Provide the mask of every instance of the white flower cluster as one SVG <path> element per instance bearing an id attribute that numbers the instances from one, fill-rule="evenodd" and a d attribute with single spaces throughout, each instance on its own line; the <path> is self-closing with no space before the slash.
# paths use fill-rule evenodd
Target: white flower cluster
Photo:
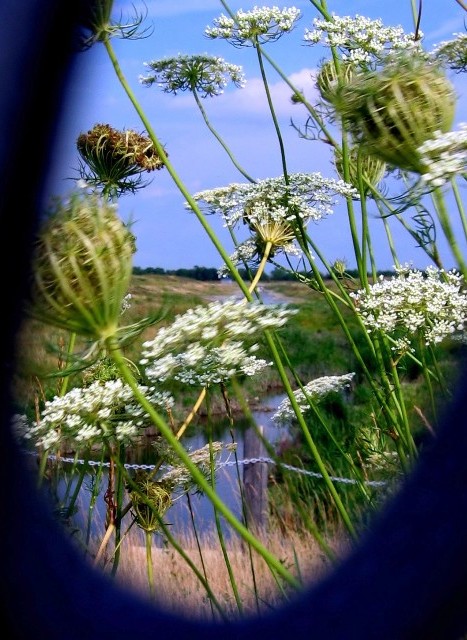
<path id="1" fill-rule="evenodd" d="M 362 64 L 366 65 L 378 60 L 389 53 L 419 47 L 419 41 L 415 41 L 414 34 L 405 34 L 402 27 L 385 27 L 380 19 L 373 20 L 359 15 L 354 17 L 348 16 L 340 17 L 334 14 L 331 21 L 316 18 L 313 22 L 314 29 L 305 31 L 304 40 L 310 44 L 321 44 L 327 47 L 335 47 L 341 52 L 343 60 L 356 65 Z M 419 38 L 423 35 L 419 33 Z"/>
<path id="2" fill-rule="evenodd" d="M 302 173 L 290 174 L 287 185 L 283 176 L 262 180 L 255 183 L 234 183 L 227 186 L 195 193 L 193 199 L 204 202 L 209 213 L 219 213 L 223 218 L 226 226 L 233 228 L 240 222 L 268 222 L 272 218 L 293 223 L 299 217 L 304 224 L 310 221 L 317 221 L 333 212 L 332 207 L 337 204 L 336 195 L 355 198 L 358 194 L 355 188 L 341 180 L 325 178 L 318 172 L 308 174 Z"/>
<path id="3" fill-rule="evenodd" d="M 144 63 L 150 70 L 146 76 L 140 75 L 139 80 L 143 85 L 150 86 L 156 83 L 164 92 L 176 94 L 183 91 L 199 92 L 203 97 L 209 97 L 221 95 L 230 80 L 238 88 L 244 87 L 246 82 L 242 67 L 226 62 L 223 58 L 207 55 L 180 55 Z"/>
<path id="4" fill-rule="evenodd" d="M 442 42 L 435 46 L 432 51 L 431 54 L 434 59 L 440 61 L 455 71 L 460 72 L 465 72 L 467 69 L 467 33 L 454 33 L 455 38 L 451 40 Z"/>
<path id="5" fill-rule="evenodd" d="M 251 376 L 270 364 L 254 355 L 259 345 L 254 342 L 267 329 L 275 329 L 283 326 L 296 311 L 284 305 L 263 305 L 259 303 L 242 303 L 235 299 L 229 299 L 223 302 L 213 302 L 206 306 L 198 306 L 175 318 L 172 324 L 161 329 L 153 339 L 143 344 L 141 364 L 145 367 L 147 377 L 153 381 L 164 382 L 170 378 L 186 384 L 206 386 L 222 382 L 238 374 Z"/>
<path id="6" fill-rule="evenodd" d="M 425 170 L 421 177 L 422 181 L 426 184 L 433 187 L 439 187 L 443 185 L 453 177 L 459 174 L 463 174 L 467 178 L 467 123 L 460 123 L 460 130 L 444 133 L 437 131 L 434 138 L 425 142 L 418 150 L 421 162 L 424 166 Z"/>
<path id="7" fill-rule="evenodd" d="M 308 411 L 310 401 L 318 401 L 322 398 L 331 393 L 339 392 L 349 388 L 355 374 L 354 372 L 346 374 L 320 377 L 309 382 L 301 389 L 294 391 L 294 395 L 301 412 Z M 273 422 L 279 425 L 285 425 L 290 423 L 297 417 L 287 396 L 279 405 L 277 410 L 272 417 Z"/>
<path id="8" fill-rule="evenodd" d="M 388 279 L 383 276 L 366 291 L 362 290 L 352 294 L 355 300 L 355 306 L 368 332 L 381 331 L 400 339 L 405 351 L 410 337 L 419 336 L 423 339 L 426 345 L 434 345 L 457 331 L 462 331 L 467 320 L 467 292 L 463 289 L 464 278 L 454 270 L 447 272 L 432 266 L 428 267 L 424 272 L 412 268 L 407 264 L 395 269 L 396 275 Z"/>
<path id="9" fill-rule="evenodd" d="M 85 387 L 76 387 L 63 396 L 57 396 L 46 402 L 39 421 L 29 424 L 26 419 L 22 422 L 15 420 L 17 428 L 21 423 L 21 431 L 16 429 L 18 435 L 24 439 L 33 441 L 36 446 L 49 450 L 65 441 L 79 448 L 97 443 L 101 444 L 106 441 L 115 441 L 130 442 L 140 435 L 140 429 L 146 425 L 145 412 L 135 400 L 131 388 L 119 379 L 103 382 L 96 381 Z M 173 405 L 173 399 L 169 393 L 152 389 L 141 385 L 140 390 L 154 406 L 165 409 Z"/>
<path id="10" fill-rule="evenodd" d="M 224 14 L 213 20 L 214 26 L 205 28 L 206 36 L 213 39 L 225 39 L 236 47 L 251 46 L 277 40 L 285 33 L 291 32 L 300 16 L 300 10 L 294 7 L 280 9 L 276 6 L 270 7 L 255 7 L 249 11 L 238 10 L 233 18 Z"/>

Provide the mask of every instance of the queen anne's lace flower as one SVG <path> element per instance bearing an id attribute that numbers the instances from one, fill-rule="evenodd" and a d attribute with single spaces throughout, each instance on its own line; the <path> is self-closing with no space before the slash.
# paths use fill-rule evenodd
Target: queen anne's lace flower
<path id="1" fill-rule="evenodd" d="M 355 300 L 355 306 L 368 332 L 381 331 L 403 341 L 406 351 L 409 339 L 419 335 L 427 345 L 433 345 L 458 331 L 462 331 L 467 321 L 467 292 L 463 289 L 464 278 L 454 270 L 448 272 L 431 266 L 424 272 L 412 269 L 408 264 L 395 269 L 396 275 L 388 279 L 383 276 L 366 291 L 362 290 L 352 294 Z"/>
<path id="2" fill-rule="evenodd" d="M 144 63 L 149 70 L 147 76 L 140 76 L 140 83 L 147 86 L 157 84 L 164 92 L 176 94 L 183 91 L 198 92 L 203 97 L 221 95 L 230 80 L 236 87 L 243 87 L 245 83 L 245 78 L 241 67 L 227 62 L 221 58 L 205 54 L 203 55 L 182 55 Z"/>
<path id="3" fill-rule="evenodd" d="M 333 205 L 337 203 L 336 196 L 358 197 L 356 189 L 341 180 L 323 178 L 319 172 L 310 174 L 298 173 L 289 175 L 287 184 L 283 176 L 262 180 L 256 183 L 234 183 L 228 186 L 196 193 L 192 198 L 203 203 L 207 212 L 220 214 L 226 226 L 233 229 L 240 223 L 247 225 L 252 234 L 252 238 L 238 248 L 232 259 L 237 263 L 256 256 L 261 260 L 268 242 L 270 246 L 269 258 L 280 252 L 298 256 L 299 250 L 294 242 L 306 224 L 311 221 L 317 221 L 331 213 Z"/>
<path id="4" fill-rule="evenodd" d="M 234 228 L 240 221 L 255 225 L 272 220 L 294 223 L 299 217 L 304 224 L 311 220 L 316 221 L 332 213 L 332 208 L 337 202 L 336 196 L 357 197 L 357 192 L 353 187 L 341 180 L 325 178 L 318 172 L 309 174 L 301 173 L 290 174 L 288 185 L 282 176 L 263 180 L 253 183 L 234 183 L 227 186 L 195 193 L 194 199 L 205 203 L 205 208 L 211 213 L 219 213 L 223 218 L 226 226 Z"/>
<path id="5" fill-rule="evenodd" d="M 252 242 L 238 250 L 239 258 L 244 257 L 246 251 L 261 258 L 266 244 L 270 242 L 272 249 L 270 253 L 271 257 L 279 251 L 297 254 L 298 249 L 293 246 L 294 241 L 308 222 L 319 220 L 333 211 L 332 206 L 337 203 L 336 196 L 358 197 L 356 189 L 341 180 L 323 178 L 320 173 L 298 173 L 289 175 L 287 184 L 283 176 L 263 180 L 253 183 L 234 183 L 228 186 L 196 193 L 193 198 L 204 203 L 204 208 L 210 213 L 216 213 L 221 215 L 226 226 L 232 229 L 240 222 L 248 226 L 253 235 Z"/>
<path id="6" fill-rule="evenodd" d="M 380 19 L 374 20 L 358 15 L 354 17 L 347 16 L 341 17 L 333 14 L 331 20 L 320 19 L 316 18 L 313 22 L 314 30 L 305 30 L 304 41 L 310 44 L 321 44 L 327 47 L 336 47 L 341 53 L 344 61 L 358 65 L 367 65 L 376 61 L 390 53 L 415 48 L 419 49 L 419 43 L 414 34 L 405 34 L 402 27 L 385 27 Z M 423 34 L 419 33 L 419 39 Z"/>
<path id="7" fill-rule="evenodd" d="M 141 429 L 148 425 L 144 411 L 134 399 L 132 388 L 119 379 L 102 382 L 96 381 L 85 387 L 76 387 L 63 396 L 58 396 L 46 402 L 39 421 L 29 424 L 25 421 L 16 420 L 16 424 L 21 426 L 21 430 L 16 429 L 19 435 L 26 440 L 33 441 L 36 445 L 46 450 L 60 446 L 63 442 L 79 448 L 114 441 L 131 442 L 141 434 Z M 169 393 L 140 385 L 140 390 L 155 407 L 166 409 L 173 405 L 173 399 Z"/>
<path id="8" fill-rule="evenodd" d="M 161 329 L 153 339 L 144 343 L 140 364 L 145 367 L 146 376 L 152 381 L 164 382 L 172 378 L 186 384 L 206 386 L 222 382 L 238 374 L 251 376 L 270 364 L 254 355 L 257 348 L 257 340 L 266 329 L 275 329 L 280 327 L 297 311 L 282 305 L 264 305 L 257 303 L 242 304 L 233 298 L 223 302 L 213 302 L 206 306 L 198 306 L 175 318 L 172 324 Z"/>
<path id="9" fill-rule="evenodd" d="M 465 72 L 467 69 L 467 33 L 454 33 L 455 38 L 451 40 L 442 42 L 435 46 L 431 53 L 431 54 L 435 59 L 440 61 L 448 67 L 458 72 Z"/>
<path id="10" fill-rule="evenodd" d="M 321 377 L 313 380 L 308 383 L 301 389 L 294 391 L 294 395 L 301 412 L 303 412 L 309 409 L 309 401 L 317 401 L 330 393 L 337 392 L 349 388 L 355 374 L 353 372 L 347 374 Z M 285 398 L 279 405 L 277 410 L 272 417 L 273 422 L 279 425 L 287 424 L 294 420 L 296 417 L 289 398 Z"/>
<path id="11" fill-rule="evenodd" d="M 211 39 L 225 39 L 236 47 L 251 46 L 277 40 L 285 33 L 291 32 L 300 16 L 300 11 L 294 7 L 280 9 L 276 6 L 270 7 L 255 7 L 249 11 L 238 10 L 233 18 L 224 14 L 213 20 L 214 26 L 205 28 L 205 34 Z"/>
<path id="12" fill-rule="evenodd" d="M 459 130 L 442 133 L 440 131 L 436 132 L 434 138 L 425 142 L 418 150 L 420 155 L 420 160 L 425 169 L 421 176 L 424 183 L 433 187 L 439 187 L 456 175 L 461 174 L 467 177 L 467 123 L 462 123 Z"/>

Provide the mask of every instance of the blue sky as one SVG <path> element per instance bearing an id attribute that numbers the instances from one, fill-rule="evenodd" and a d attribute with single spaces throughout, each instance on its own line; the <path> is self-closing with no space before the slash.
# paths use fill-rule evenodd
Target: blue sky
<path id="1" fill-rule="evenodd" d="M 191 193 L 244 180 L 207 129 L 191 95 L 167 95 L 156 87 L 142 87 L 137 77 L 145 72 L 144 62 L 180 54 L 212 53 L 243 67 L 248 81 L 244 89 L 227 88 L 223 96 L 206 99 L 203 104 L 212 122 L 246 170 L 257 179 L 281 175 L 278 146 L 264 96 L 254 51 L 250 48 L 237 49 L 224 41 L 206 39 L 204 29 L 225 10 L 218 0 L 155 0 L 145 5 L 135 2 L 115 1 L 115 17 L 134 15 L 133 5 L 149 12 L 145 24 L 154 26 L 152 36 L 138 41 L 112 40 L 122 69 L 170 156 L 172 162 Z M 172 269 L 195 266 L 220 267 L 222 260 L 193 214 L 185 210 L 182 197 L 166 170 L 155 173 L 150 185 L 137 193 L 120 199 L 119 212 L 124 220 L 132 220 L 137 241 L 136 266 Z M 118 129 L 142 129 L 142 125 L 118 82 L 102 45 L 98 44 L 88 51 L 79 54 L 76 73 L 64 104 L 59 137 L 47 190 L 50 195 L 64 194 L 74 186 L 71 178 L 77 177 L 78 157 L 75 145 L 78 135 L 99 123 L 107 123 Z M 273 98 L 284 137 L 289 172 L 320 172 L 327 177 L 336 177 L 325 144 L 300 139 L 290 122 L 303 127 L 307 113 L 290 102 L 290 91 L 272 68 L 266 67 Z M 301 10 L 302 16 L 293 32 L 266 46 L 266 51 L 313 103 L 316 93 L 311 76 L 319 61 L 328 53 L 321 47 L 304 45 L 303 34 L 318 14 L 309 1 L 301 0 L 292 4 Z M 382 19 L 387 26 L 401 25 L 409 32 L 413 31 L 411 0 L 354 0 L 329 0 L 328 9 L 338 15 L 358 15 Z M 453 0 L 424 0 L 422 26 L 427 48 L 464 30 L 465 11 Z M 352 251 L 343 207 L 336 207 L 334 214 L 309 229 L 327 260 L 344 259 L 353 267 Z M 394 231 L 400 259 L 424 268 L 429 262 L 400 225 L 395 224 Z M 382 234 L 382 227 L 370 205 L 377 262 L 381 269 L 391 268 L 393 263 Z M 466 81 L 464 76 L 452 76 L 459 96 L 456 122 L 467 121 Z M 210 217 L 209 221 L 230 252 L 232 248 L 229 235 L 218 218 Z M 232 0 L 229 5 L 233 10 L 254 8 L 255 2 Z M 453 266 L 449 251 L 441 244 L 447 267 Z"/>

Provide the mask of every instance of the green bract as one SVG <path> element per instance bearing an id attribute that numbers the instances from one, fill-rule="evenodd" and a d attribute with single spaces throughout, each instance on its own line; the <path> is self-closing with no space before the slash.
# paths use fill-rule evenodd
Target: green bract
<path id="1" fill-rule="evenodd" d="M 67 200 L 59 201 L 43 225 L 36 240 L 33 260 L 32 315 L 51 325 L 60 327 L 95 340 L 103 339 L 116 333 L 124 299 L 128 289 L 132 273 L 132 256 L 134 252 L 134 237 L 118 216 L 115 207 L 97 196 L 77 191 Z"/>
<path id="2" fill-rule="evenodd" d="M 355 66 L 341 61 L 338 69 L 336 69 L 336 65 L 332 59 L 326 61 L 321 67 L 316 79 L 316 84 L 322 98 L 325 102 L 332 103 L 335 94 L 339 86 L 346 84 L 350 81 L 355 73 Z"/>
<path id="3" fill-rule="evenodd" d="M 366 194 L 370 192 L 370 186 L 376 187 L 383 177 L 386 171 L 386 163 L 378 157 L 367 155 L 361 151 L 358 147 L 352 147 L 348 153 L 348 163 L 349 173 L 347 181 L 358 190 L 361 176 L 363 191 Z M 334 157 L 334 163 L 338 174 L 344 181 L 344 165 L 343 156 L 340 151 L 335 150 Z"/>
<path id="4" fill-rule="evenodd" d="M 450 130 L 454 117 L 456 100 L 454 89 L 442 71 L 436 66 L 416 56 L 410 59 L 405 55 L 391 60 L 379 71 L 361 72 L 355 75 L 351 81 L 341 86 L 332 98 L 334 107 L 342 118 L 344 125 L 352 135 L 356 143 L 361 144 L 366 154 L 377 156 L 392 165 L 406 170 L 419 172 L 423 170 L 418 149 L 425 141 L 434 137 L 435 132 L 446 132 Z"/>

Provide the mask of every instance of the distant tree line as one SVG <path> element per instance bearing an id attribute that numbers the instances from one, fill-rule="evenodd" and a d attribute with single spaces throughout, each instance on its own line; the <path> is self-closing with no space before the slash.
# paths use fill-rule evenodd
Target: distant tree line
<path id="1" fill-rule="evenodd" d="M 217 268 L 211 267 L 196 266 L 192 268 L 166 269 L 159 267 L 151 267 L 143 268 L 135 266 L 132 271 L 136 275 L 146 275 L 151 274 L 171 276 L 175 276 L 203 281 L 218 281 L 219 277 Z M 297 278 L 297 274 L 288 272 L 277 267 L 268 273 L 264 273 L 261 278 L 261 282 L 276 281 L 295 281 Z M 239 268 L 238 270 L 241 277 L 248 282 L 256 273 L 254 269 L 248 271 L 244 268 Z M 349 269 L 345 272 L 347 277 L 359 278 L 357 269 Z M 395 273 L 391 270 L 378 272 L 379 275 L 390 276 Z M 304 276 L 312 277 L 311 273 L 303 272 L 299 272 Z M 328 277 L 327 275 L 322 277 Z"/>
<path id="2" fill-rule="evenodd" d="M 132 268 L 135 275 L 142 275 L 153 274 L 170 276 L 170 275 L 204 281 L 218 281 L 219 277 L 217 268 L 211 267 L 196 266 L 192 268 L 166 269 L 159 267 L 149 267 L 145 268 L 137 267 Z M 297 278 L 292 274 L 290 274 L 278 268 L 274 268 L 270 273 L 264 273 L 261 278 L 262 282 L 284 280 L 294 280 Z M 256 272 L 253 268 L 249 273 L 244 267 L 238 269 L 240 275 L 245 281 L 253 278 Z"/>
<path id="3" fill-rule="evenodd" d="M 194 266 L 193 268 L 182 268 L 171 270 L 158 267 L 149 267 L 145 268 L 137 267 L 132 268 L 135 275 L 146 275 L 151 274 L 171 276 L 175 276 L 194 279 L 204 281 L 212 281 L 219 280 L 218 271 L 215 267 L 211 267 Z"/>

